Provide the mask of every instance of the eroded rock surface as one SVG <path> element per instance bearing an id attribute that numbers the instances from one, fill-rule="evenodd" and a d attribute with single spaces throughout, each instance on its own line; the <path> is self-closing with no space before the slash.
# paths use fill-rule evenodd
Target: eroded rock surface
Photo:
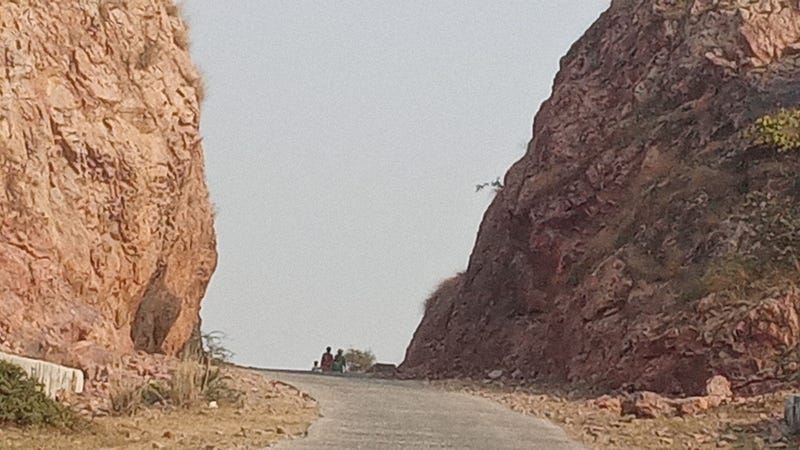
<path id="1" fill-rule="evenodd" d="M 188 32 L 174 3 L 164 0 L 75 0 L 52 2 L 26 1 L 0 2 L 0 228 L 0 350 L 83 368 L 92 376 L 93 370 L 138 350 L 173 355 L 181 351 L 198 326 L 200 301 L 217 263 L 213 216 L 205 182 L 203 154 L 198 127 L 203 84 L 188 54 Z"/>
<path id="2" fill-rule="evenodd" d="M 536 117 L 527 153 L 506 174 L 505 185 L 486 213 L 466 273 L 446 282 L 431 299 L 401 369 L 408 375 L 427 376 L 482 375 L 497 368 L 539 379 L 589 382 L 601 386 L 687 395 L 701 395 L 710 376 L 724 374 L 738 393 L 767 390 L 795 375 L 798 365 L 800 291 L 796 287 L 800 271 L 797 255 L 800 237 L 800 155 L 754 144 L 745 132 L 760 117 L 800 104 L 800 12 L 796 1 L 616 0 L 564 57 L 550 97 Z"/>

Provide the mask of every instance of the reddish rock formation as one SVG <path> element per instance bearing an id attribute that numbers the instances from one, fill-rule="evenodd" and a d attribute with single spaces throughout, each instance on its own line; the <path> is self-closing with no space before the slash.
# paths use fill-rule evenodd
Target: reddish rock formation
<path id="1" fill-rule="evenodd" d="M 0 350 L 88 369 L 110 363 L 137 350 L 170 355 L 178 354 L 198 327 L 200 302 L 216 264 L 213 216 L 205 183 L 203 154 L 198 129 L 202 83 L 189 57 L 187 29 L 174 4 L 167 0 L 91 1 L 72 0 L 55 2 L 20 1 L 0 3 L 0 226 Z"/>
<path id="2" fill-rule="evenodd" d="M 551 96 L 538 113 L 527 153 L 507 173 L 504 187 L 486 213 L 466 273 L 447 283 L 432 297 L 401 368 L 408 375 L 437 377 L 459 375 L 481 376 L 489 370 L 518 371 L 528 378 L 588 382 L 607 387 L 688 395 L 703 394 L 706 379 L 718 373 L 728 377 L 735 392 L 767 390 L 797 373 L 800 291 L 795 287 L 800 274 L 797 252 L 800 235 L 800 154 L 757 145 L 744 133 L 759 117 L 800 104 L 800 10 L 796 1 L 613 0 L 611 6 L 563 58 Z"/>

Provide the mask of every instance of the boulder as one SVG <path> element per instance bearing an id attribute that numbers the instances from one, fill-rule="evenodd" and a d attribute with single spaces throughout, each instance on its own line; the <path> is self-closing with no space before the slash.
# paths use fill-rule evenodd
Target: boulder
<path id="1" fill-rule="evenodd" d="M 786 377 L 786 354 L 796 354 L 800 332 L 800 277 L 793 256 L 799 246 L 796 174 L 800 172 L 798 152 L 778 148 L 795 134 L 791 129 L 772 137 L 770 128 L 785 109 L 800 116 L 800 8 L 793 2 L 756 2 L 708 1 L 682 2 L 658 0 L 611 0 L 609 7 L 563 57 L 550 96 L 536 115 L 526 153 L 509 170 L 484 216 L 466 271 L 443 283 L 430 300 L 401 367 L 405 374 L 481 377 L 498 367 L 524 367 L 526 374 L 544 381 L 589 383 L 614 390 L 627 387 L 679 396 L 705 396 L 709 376 L 722 372 L 744 393 L 775 389 Z M 713 382 L 714 395 L 725 399 L 724 383 Z"/>
<path id="2" fill-rule="evenodd" d="M 720 375 L 716 375 L 706 380 L 706 395 L 723 399 L 730 399 L 733 395 L 730 381 L 725 377 Z"/>
<path id="3" fill-rule="evenodd" d="M 0 2 L 1 90 L 6 101 L 0 102 L 0 241 L 0 351 L 74 365 L 90 373 L 102 372 L 102 366 L 138 351 L 175 356 L 198 337 L 200 303 L 217 262 L 213 212 L 205 180 L 203 150 L 199 130 L 202 81 L 189 55 L 186 25 L 172 1 L 134 0 L 123 2 L 59 2 L 57 8 L 48 2 Z"/>
<path id="4" fill-rule="evenodd" d="M 491 380 L 496 380 L 502 377 L 504 372 L 505 371 L 498 369 L 490 371 L 487 375 L 487 377 Z"/>
<path id="5" fill-rule="evenodd" d="M 676 415 L 676 410 L 672 402 L 668 399 L 654 392 L 643 391 L 632 394 L 626 397 L 622 404 L 622 413 L 634 415 L 639 418 L 651 418 L 670 417 Z"/>
<path id="6" fill-rule="evenodd" d="M 678 414 L 684 416 L 692 416 L 697 415 L 706 411 L 712 407 L 707 397 L 690 397 L 673 401 L 673 404 L 677 410 Z"/>
<path id="7" fill-rule="evenodd" d="M 591 404 L 600 409 L 606 410 L 613 413 L 618 415 L 622 414 L 623 409 L 622 405 L 622 401 L 619 397 L 615 397 L 608 395 L 604 395 L 591 401 Z"/>

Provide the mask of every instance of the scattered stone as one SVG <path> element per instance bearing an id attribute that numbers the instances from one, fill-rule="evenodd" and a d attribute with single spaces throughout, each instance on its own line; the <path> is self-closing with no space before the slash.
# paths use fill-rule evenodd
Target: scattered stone
<path id="1" fill-rule="evenodd" d="M 677 408 L 677 412 L 681 415 L 685 416 L 687 415 L 692 416 L 706 411 L 710 408 L 709 402 L 707 397 L 689 397 L 689 398 L 674 400 L 673 402 Z"/>
<path id="2" fill-rule="evenodd" d="M 215 401 L 210 401 L 208 405 L 208 408 L 211 409 L 218 409 L 218 403 Z"/>
<path id="3" fill-rule="evenodd" d="M 592 401 L 595 407 L 600 409 L 607 410 L 616 414 L 621 415 L 622 413 L 622 400 L 618 397 L 613 397 L 608 395 L 604 395 Z"/>
<path id="4" fill-rule="evenodd" d="M 645 391 L 637 392 L 626 398 L 622 405 L 622 412 L 625 414 L 632 414 L 640 418 L 650 418 L 669 417 L 675 415 L 675 409 L 666 398 L 653 392 Z"/>
<path id="5" fill-rule="evenodd" d="M 494 380 L 498 379 L 503 376 L 504 371 L 499 369 L 497 369 L 488 373 L 488 375 L 487 375 L 489 379 Z"/>
<path id="6" fill-rule="evenodd" d="M 710 378 L 706 381 L 706 395 L 718 397 L 724 399 L 730 399 L 733 395 L 730 382 L 725 376 L 717 375 Z"/>

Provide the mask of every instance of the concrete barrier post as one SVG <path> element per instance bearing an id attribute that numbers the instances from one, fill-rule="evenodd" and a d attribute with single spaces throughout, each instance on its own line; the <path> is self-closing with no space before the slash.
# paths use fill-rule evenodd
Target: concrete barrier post
<path id="1" fill-rule="evenodd" d="M 81 370 L 66 367 L 44 361 L 12 355 L 0 352 L 0 359 L 16 365 L 20 367 L 31 377 L 42 383 L 45 393 L 52 398 L 61 390 L 77 393 L 83 392 L 84 384 L 84 376 Z"/>

